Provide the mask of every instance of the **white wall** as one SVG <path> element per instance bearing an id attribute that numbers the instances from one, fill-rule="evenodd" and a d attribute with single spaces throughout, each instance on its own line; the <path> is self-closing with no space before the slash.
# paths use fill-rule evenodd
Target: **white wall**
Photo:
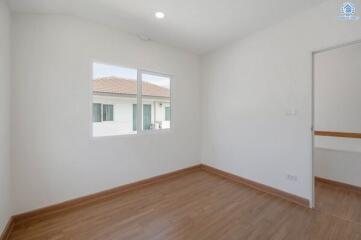
<path id="1" fill-rule="evenodd" d="M 198 164 L 200 159 L 199 119 L 200 99 L 199 60 L 197 56 L 150 42 L 145 42 L 107 27 L 64 16 L 14 14 L 13 19 L 13 116 L 12 152 L 13 156 L 13 199 L 16 214 L 25 211 L 85 195 L 157 175 Z M 91 60 L 128 67 L 144 69 L 174 75 L 174 128 L 170 133 L 160 134 L 148 134 L 140 136 L 112 137 L 97 139 L 91 138 L 91 78 Z"/>
<path id="2" fill-rule="evenodd" d="M 361 83 L 360 79 L 361 73 L 361 43 L 350 45 L 320 53 L 315 54 L 315 129 L 323 131 L 354 132 L 361 132 L 361 93 L 360 95 Z"/>
<path id="3" fill-rule="evenodd" d="M 4 1 L 0 0 L 0 102 L 1 106 L 0 119 L 0 187 L 0 236 L 10 217 L 11 213 L 10 190 L 10 144 L 9 146 L 10 138 L 10 24 L 10 13 L 8 8 Z"/>
<path id="4" fill-rule="evenodd" d="M 356 186 L 361 186 L 361 176 L 360 172 L 361 168 L 361 152 L 351 151 L 337 150 L 329 148 L 315 148 L 315 176 L 316 176 Z"/>
<path id="5" fill-rule="evenodd" d="M 343 43 L 361 39 L 361 21 L 355 22 L 343 22 L 336 19 L 339 14 L 339 1 L 332 0 L 305 12 L 282 23 L 257 33 L 230 46 L 226 47 L 208 55 L 203 58 L 202 77 L 202 162 L 261 183 L 310 199 L 312 198 L 311 124 L 312 52 L 318 50 Z M 286 180 L 286 173 L 298 176 L 298 182 L 290 182 Z M 294 110 L 297 114 L 289 116 Z M 361 1 L 356 1 L 359 7 Z"/>
<path id="6" fill-rule="evenodd" d="M 361 83 L 360 79 L 361 73 L 361 43 L 350 45 L 316 54 L 315 57 L 315 129 L 323 131 L 350 132 L 361 133 L 361 93 L 360 95 Z M 315 136 L 315 175 L 324 178 L 338 181 L 354 185 L 361 186 L 361 139 L 354 139 Z"/>

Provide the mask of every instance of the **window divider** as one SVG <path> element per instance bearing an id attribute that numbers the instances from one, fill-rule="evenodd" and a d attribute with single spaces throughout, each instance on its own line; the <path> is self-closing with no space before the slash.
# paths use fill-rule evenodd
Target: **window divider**
<path id="1" fill-rule="evenodd" d="M 137 73 L 137 123 L 136 130 L 137 128 L 137 133 L 141 133 L 142 131 L 142 121 L 143 123 L 142 116 L 142 76 L 143 72 L 140 70 L 138 70 Z"/>

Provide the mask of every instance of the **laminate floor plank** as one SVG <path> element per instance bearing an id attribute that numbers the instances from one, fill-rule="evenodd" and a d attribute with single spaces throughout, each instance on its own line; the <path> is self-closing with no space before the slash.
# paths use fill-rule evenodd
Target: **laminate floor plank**
<path id="1" fill-rule="evenodd" d="M 354 222 L 361 223 L 361 192 L 357 192 L 340 186 L 336 186 L 328 183 L 320 182 L 316 182 L 316 209 L 326 214 L 329 214 L 340 218 L 346 220 Z"/>
<path id="2" fill-rule="evenodd" d="M 34 219 L 17 222 L 9 240 L 109 240 L 237 240 L 245 239 L 250 240 L 361 240 L 361 227 L 360 214 L 361 196 L 323 183 L 317 183 L 317 206 L 316 210 L 306 208 L 279 198 L 200 170 L 140 189 L 113 196 L 100 202 L 94 203 L 67 211 Z"/>

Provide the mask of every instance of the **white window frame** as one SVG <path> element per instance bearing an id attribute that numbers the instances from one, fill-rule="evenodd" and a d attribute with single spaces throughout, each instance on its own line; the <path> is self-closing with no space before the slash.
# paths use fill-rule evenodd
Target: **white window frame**
<path id="1" fill-rule="evenodd" d="M 160 134 L 166 134 L 170 133 L 174 131 L 175 123 L 175 113 L 173 105 L 174 101 L 174 92 L 175 80 L 174 75 L 152 71 L 126 66 L 128 65 L 113 63 L 109 63 L 101 61 L 93 60 L 90 65 L 90 82 L 89 86 L 90 100 L 90 134 L 92 139 L 114 138 L 133 137 L 145 135 Z M 137 70 L 137 97 L 136 95 L 137 103 L 137 111 L 136 134 L 128 134 L 105 136 L 94 136 L 93 131 L 93 86 L 92 88 L 93 81 L 93 65 L 96 63 L 103 64 L 107 65 L 116 66 L 133 69 Z M 143 114 L 142 91 L 142 74 L 147 74 L 156 76 L 169 78 L 170 82 L 170 102 L 171 116 L 170 127 L 167 129 L 158 129 L 144 130 L 142 129 L 143 119 Z"/>

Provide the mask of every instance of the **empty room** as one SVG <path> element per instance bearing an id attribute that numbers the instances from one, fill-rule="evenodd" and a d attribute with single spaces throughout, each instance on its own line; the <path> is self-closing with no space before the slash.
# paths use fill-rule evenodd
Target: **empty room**
<path id="1" fill-rule="evenodd" d="M 0 0 L 0 240 L 283 240 L 361 240 L 361 0 L 145 0 Z"/>

